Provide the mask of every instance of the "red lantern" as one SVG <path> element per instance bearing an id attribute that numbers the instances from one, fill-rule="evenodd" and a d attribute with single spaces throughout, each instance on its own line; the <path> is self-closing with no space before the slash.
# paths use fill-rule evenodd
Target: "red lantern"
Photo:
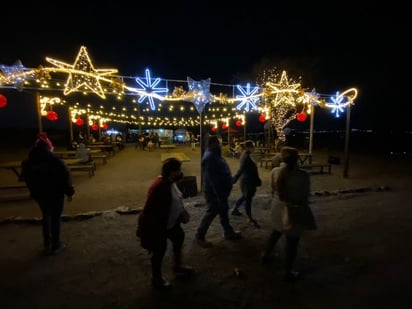
<path id="1" fill-rule="evenodd" d="M 54 121 L 58 120 L 58 114 L 54 111 L 48 111 L 46 117 L 48 120 L 53 121 Z"/>
<path id="2" fill-rule="evenodd" d="M 217 129 L 216 127 L 212 127 L 211 129 L 214 133 Z"/>
<path id="3" fill-rule="evenodd" d="M 243 123 L 239 120 L 237 120 L 235 124 L 236 124 L 236 126 L 240 127 L 242 124 Z"/>
<path id="4" fill-rule="evenodd" d="M 224 131 L 227 127 L 226 123 L 223 123 L 221 127 Z"/>
<path id="5" fill-rule="evenodd" d="M 98 129 L 98 125 L 97 124 L 93 124 L 91 127 L 93 131 L 97 131 Z"/>
<path id="6" fill-rule="evenodd" d="M 7 99 L 4 95 L 0 94 L 0 108 L 2 108 L 6 107 L 7 103 Z"/>
<path id="7" fill-rule="evenodd" d="M 305 121 L 307 117 L 306 113 L 302 112 L 300 113 L 298 113 L 296 117 L 298 121 L 303 122 Z"/>
<path id="8" fill-rule="evenodd" d="M 84 120 L 80 118 L 79 117 L 76 121 L 76 125 L 81 126 L 84 124 Z"/>
<path id="9" fill-rule="evenodd" d="M 107 124 L 103 124 L 103 129 L 106 130 L 108 129 L 108 125 Z"/>
<path id="10" fill-rule="evenodd" d="M 260 115 L 259 118 L 259 122 L 264 123 L 266 121 L 266 117 L 263 113 L 263 115 Z"/>

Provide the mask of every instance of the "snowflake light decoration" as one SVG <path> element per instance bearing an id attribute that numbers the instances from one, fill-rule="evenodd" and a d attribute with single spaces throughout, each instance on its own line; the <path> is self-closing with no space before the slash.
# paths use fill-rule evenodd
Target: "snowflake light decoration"
<path id="1" fill-rule="evenodd" d="M 160 83 L 161 79 L 157 77 L 153 82 L 149 69 L 146 69 L 145 72 L 146 78 L 139 78 L 139 77 L 135 79 L 137 83 L 140 87 L 136 88 L 141 94 L 139 100 L 138 98 L 138 103 L 143 103 L 147 99 L 149 103 L 151 110 L 155 110 L 156 108 L 154 98 L 164 101 L 164 97 L 159 95 L 159 93 L 167 93 L 169 88 L 159 88 L 156 86 Z"/>
<path id="2" fill-rule="evenodd" d="M 236 107 L 237 110 L 241 110 L 243 107 L 246 112 L 248 112 L 251 110 L 258 110 L 258 108 L 256 104 L 259 100 L 260 99 L 257 95 L 256 97 L 255 95 L 260 87 L 254 87 L 252 90 L 249 83 L 248 82 L 245 88 L 239 85 L 237 85 L 237 89 L 239 90 L 241 94 L 240 95 L 236 95 L 236 98 L 241 100 L 241 101 Z"/>

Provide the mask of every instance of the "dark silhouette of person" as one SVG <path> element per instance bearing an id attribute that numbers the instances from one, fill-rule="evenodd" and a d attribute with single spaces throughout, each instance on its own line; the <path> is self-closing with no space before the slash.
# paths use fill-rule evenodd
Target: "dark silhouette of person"
<path id="1" fill-rule="evenodd" d="M 36 141 L 34 146 L 30 151 L 27 159 L 22 162 L 22 176 L 28 187 L 31 197 L 36 201 L 40 208 L 42 213 L 42 227 L 44 247 L 45 254 L 53 254 L 66 246 L 60 241 L 61 223 L 61 217 L 64 207 L 64 197 L 67 196 L 67 200 L 70 202 L 75 191 L 72 184 L 70 172 L 64 161 L 53 154 L 53 146 L 46 133 L 40 133 Z"/>

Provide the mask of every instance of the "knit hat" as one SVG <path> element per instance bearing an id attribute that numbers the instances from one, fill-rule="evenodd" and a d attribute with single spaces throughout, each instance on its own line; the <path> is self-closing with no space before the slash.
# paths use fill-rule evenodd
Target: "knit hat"
<path id="1" fill-rule="evenodd" d="M 47 135 L 47 133 L 43 132 L 38 134 L 37 139 L 35 143 L 35 147 L 50 151 L 53 151 L 54 148 L 52 143 L 49 139 Z"/>

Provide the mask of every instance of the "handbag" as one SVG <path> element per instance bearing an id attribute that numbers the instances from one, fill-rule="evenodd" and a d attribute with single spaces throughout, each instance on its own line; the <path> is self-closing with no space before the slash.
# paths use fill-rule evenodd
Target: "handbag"
<path id="1" fill-rule="evenodd" d="M 181 212 L 179 217 L 179 221 L 184 224 L 188 223 L 190 220 L 190 215 L 188 211 L 187 212 L 186 208 L 183 208 Z"/>

